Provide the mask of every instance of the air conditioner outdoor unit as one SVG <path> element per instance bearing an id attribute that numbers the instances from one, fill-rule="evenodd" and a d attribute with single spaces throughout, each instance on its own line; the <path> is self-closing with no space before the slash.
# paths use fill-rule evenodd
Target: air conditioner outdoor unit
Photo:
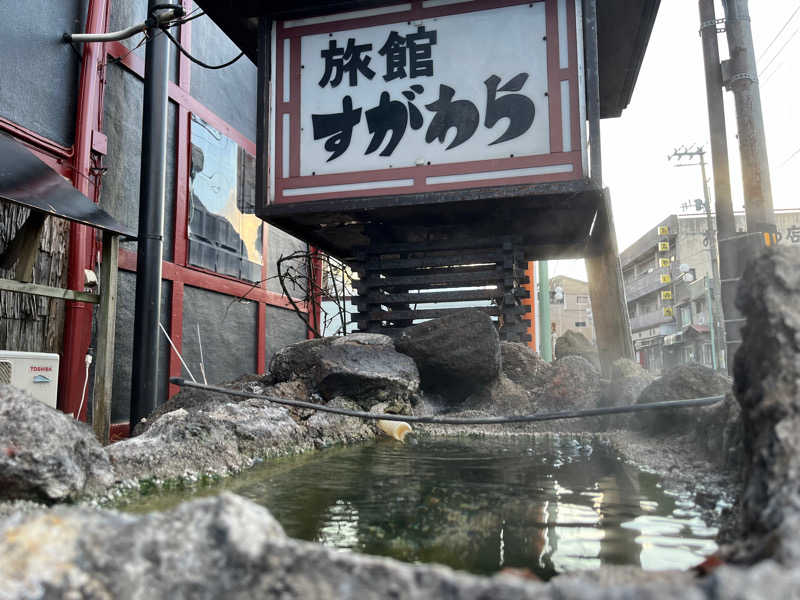
<path id="1" fill-rule="evenodd" d="M 59 354 L 8 351 L 0 350 L 0 384 L 10 384 L 25 391 L 38 400 L 56 409 L 59 367 Z"/>

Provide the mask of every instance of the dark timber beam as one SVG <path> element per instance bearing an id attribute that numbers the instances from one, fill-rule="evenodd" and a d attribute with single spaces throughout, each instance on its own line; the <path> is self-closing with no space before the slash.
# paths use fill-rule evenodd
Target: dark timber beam
<path id="1" fill-rule="evenodd" d="M 633 358 L 633 350 L 628 312 L 624 292 L 621 267 L 619 261 L 616 237 L 609 194 L 604 192 L 588 247 L 588 253 L 585 261 L 588 275 L 590 296 L 600 360 L 603 372 L 607 377 L 611 372 L 611 364 L 618 358 Z"/>

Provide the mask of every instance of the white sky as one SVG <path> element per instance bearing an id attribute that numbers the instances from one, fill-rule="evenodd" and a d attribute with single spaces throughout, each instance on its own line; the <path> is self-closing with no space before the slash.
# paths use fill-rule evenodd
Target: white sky
<path id="1" fill-rule="evenodd" d="M 602 152 L 604 184 L 610 189 L 619 249 L 623 250 L 669 214 L 682 212 L 681 203 L 702 196 L 700 167 L 675 168 L 666 158 L 679 145 L 704 144 L 710 156 L 704 73 L 697 0 L 661 0 L 660 8 L 630 104 L 620 118 L 601 120 Z M 775 208 L 799 208 L 800 202 L 792 176 L 800 170 L 800 106 L 798 100 L 797 70 L 800 65 L 800 0 L 749 0 L 751 25 L 757 62 Z M 734 209 L 743 209 L 736 121 L 732 93 L 724 92 Z M 583 260 L 550 262 L 550 276 L 564 274 L 586 280 Z M 719 34 L 721 59 L 728 58 L 726 34 Z M 717 18 L 725 14 L 718 0 Z"/>

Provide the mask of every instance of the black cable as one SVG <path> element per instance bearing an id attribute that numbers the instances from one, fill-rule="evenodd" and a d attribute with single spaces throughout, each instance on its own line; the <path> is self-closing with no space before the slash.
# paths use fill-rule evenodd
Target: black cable
<path id="1" fill-rule="evenodd" d="M 220 69 L 230 66 L 237 61 L 244 55 L 244 51 L 232 59 L 220 65 L 210 65 L 192 56 L 166 28 L 162 28 L 161 30 L 168 38 L 179 50 L 186 57 L 192 62 L 204 68 L 213 70 Z"/>
<path id="2" fill-rule="evenodd" d="M 172 377 L 169 382 L 182 387 L 189 387 L 238 397 L 263 399 L 278 404 L 321 411 L 346 416 L 366 419 L 452 425 L 479 425 L 535 422 L 645 411 L 662 409 L 696 407 L 712 405 L 724 399 L 723 395 L 692 399 L 590 409 L 571 410 L 512 416 L 460 418 L 436 417 L 373 413 L 330 407 L 308 402 L 284 399 L 271 396 L 244 392 L 221 387 L 190 382 L 178 377 Z"/>

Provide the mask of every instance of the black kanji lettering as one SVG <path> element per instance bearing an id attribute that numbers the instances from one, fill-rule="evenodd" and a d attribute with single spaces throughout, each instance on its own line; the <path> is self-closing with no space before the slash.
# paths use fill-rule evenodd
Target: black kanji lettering
<path id="1" fill-rule="evenodd" d="M 796 243 L 800 242 L 800 227 L 796 226 L 797 225 L 793 225 L 787 228 L 787 237 L 791 243 Z"/>
<path id="2" fill-rule="evenodd" d="M 342 155 L 348 148 L 351 141 L 353 128 L 360 122 L 362 109 L 360 108 L 353 110 L 352 98 L 348 95 L 343 98 L 343 109 L 341 113 L 327 114 L 312 114 L 313 135 L 315 140 L 328 138 L 324 145 L 325 150 L 332 153 L 327 162 L 335 159 Z"/>
<path id="3" fill-rule="evenodd" d="M 498 89 L 501 79 L 496 75 L 492 75 L 484 82 L 487 88 L 487 105 L 484 123 L 487 128 L 492 128 L 501 118 L 509 118 L 509 125 L 503 134 L 489 145 L 500 143 L 516 138 L 524 134 L 532 125 L 535 114 L 534 102 L 522 94 L 510 93 L 497 98 L 497 92 L 516 92 L 521 89 L 529 77 L 528 73 L 520 73 Z"/>
<path id="4" fill-rule="evenodd" d="M 426 133 L 425 141 L 429 143 L 436 139 L 443 144 L 449 128 L 456 127 L 456 136 L 446 149 L 451 149 L 461 144 L 470 138 L 477 129 L 480 119 L 478 110 L 472 102 L 465 100 L 452 100 L 456 90 L 445 85 L 439 85 L 439 98 L 433 103 L 426 105 L 426 108 L 435 113 Z"/>
<path id="5" fill-rule="evenodd" d="M 408 50 L 409 66 L 409 76 L 412 78 L 424 76 L 433 76 L 432 46 L 437 44 L 437 31 L 426 31 L 424 26 L 418 26 L 417 33 L 406 35 L 406 42 Z"/>
<path id="6" fill-rule="evenodd" d="M 349 38 L 345 49 L 338 47 L 336 40 L 329 40 L 329 48 L 321 50 L 321 56 L 325 61 L 325 70 L 323 76 L 319 82 L 319 87 L 325 87 L 329 82 L 332 88 L 338 86 L 342 79 L 345 72 L 349 75 L 348 83 L 351 87 L 356 86 L 359 72 L 371 81 L 375 74 L 368 66 L 371 60 L 369 55 L 361 56 L 366 52 L 372 49 L 372 44 L 355 45 L 355 38 Z"/>
<path id="7" fill-rule="evenodd" d="M 405 44 L 407 39 L 400 35 L 395 31 L 391 31 L 383 47 L 379 50 L 379 54 L 386 57 L 386 72 L 383 78 L 387 82 L 394 79 L 406 77 L 406 61 L 407 57 Z"/>
<path id="8" fill-rule="evenodd" d="M 391 100 L 388 92 L 382 92 L 377 106 L 365 112 L 368 131 L 374 135 L 364 154 L 370 154 L 379 148 L 389 131 L 392 132 L 389 141 L 381 152 L 379 156 L 390 156 L 403 136 L 408 125 L 415 130 L 421 128 L 423 123 L 422 115 L 416 106 L 411 102 L 415 97 L 415 93 L 421 93 L 425 89 L 418 85 L 411 86 L 413 91 L 404 91 L 403 94 L 408 101 L 406 105 L 399 101 Z"/>
<path id="9" fill-rule="evenodd" d="M 380 156 L 390 156 L 396 147 L 405 132 L 408 119 L 408 111 L 403 103 L 395 100 L 390 100 L 390 94 L 384 90 L 381 94 L 378 106 L 368 110 L 365 113 L 368 130 L 373 136 L 364 154 L 369 154 L 375 151 L 383 141 L 387 133 L 391 131 L 391 136 L 385 148 L 380 152 Z"/>

